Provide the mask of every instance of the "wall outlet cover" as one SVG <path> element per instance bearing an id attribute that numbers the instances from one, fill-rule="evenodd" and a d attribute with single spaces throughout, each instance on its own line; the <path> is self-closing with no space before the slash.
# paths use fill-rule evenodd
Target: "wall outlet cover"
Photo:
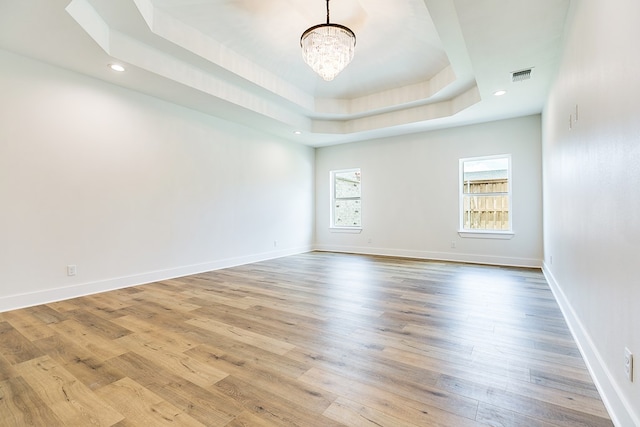
<path id="1" fill-rule="evenodd" d="M 633 355 L 629 349 L 625 347 L 625 371 L 626 375 L 629 380 L 629 381 L 633 382 Z"/>

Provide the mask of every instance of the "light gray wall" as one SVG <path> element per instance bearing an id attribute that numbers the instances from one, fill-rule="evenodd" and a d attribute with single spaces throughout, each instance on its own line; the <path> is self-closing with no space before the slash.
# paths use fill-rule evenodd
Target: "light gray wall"
<path id="1" fill-rule="evenodd" d="M 571 2 L 562 64 L 543 114 L 544 190 L 544 269 L 593 373 L 617 426 L 640 426 L 640 281 L 638 277 L 640 225 L 640 78 L 639 27 L 640 3 L 636 0 L 591 0 Z M 633 384 L 626 379 L 623 367 L 625 346 L 636 355 L 636 374 Z"/>
<path id="2" fill-rule="evenodd" d="M 316 247 L 320 249 L 352 252 L 525 266 L 540 266 L 542 259 L 541 128 L 540 115 L 365 142 L 318 148 L 316 154 Z M 512 154 L 513 216 L 514 237 L 509 240 L 462 238 L 458 235 L 459 222 L 458 175 L 460 158 L 500 154 Z M 329 229 L 330 199 L 330 170 L 361 167 L 362 177 L 362 232 L 358 234 L 335 232 Z"/>
<path id="3" fill-rule="evenodd" d="M 287 142 L 153 98 L 0 50 L 0 201 L 0 311 L 7 309 L 309 250 L 313 242 L 314 200 L 314 149 Z M 77 276 L 67 277 L 65 266 L 77 264 Z"/>

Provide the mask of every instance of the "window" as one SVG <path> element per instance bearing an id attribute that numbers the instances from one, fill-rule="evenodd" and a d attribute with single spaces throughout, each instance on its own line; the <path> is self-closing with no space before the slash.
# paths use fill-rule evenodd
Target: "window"
<path id="1" fill-rule="evenodd" d="M 460 159 L 460 231 L 499 232 L 508 232 L 512 231 L 511 192 L 511 172 L 510 167 L 511 159 L 510 155 L 495 156 Z"/>
<path id="2" fill-rule="evenodd" d="M 361 228 L 361 176 L 360 169 L 351 169 L 347 170 L 331 171 L 332 208 L 331 209 L 331 228 L 346 228 L 357 229 Z"/>

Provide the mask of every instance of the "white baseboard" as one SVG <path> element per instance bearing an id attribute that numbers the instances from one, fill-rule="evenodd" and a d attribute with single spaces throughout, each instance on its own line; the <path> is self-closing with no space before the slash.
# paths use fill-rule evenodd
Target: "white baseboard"
<path id="1" fill-rule="evenodd" d="M 404 257 L 429 260 L 446 261 L 493 265 L 519 267 L 537 268 L 541 268 L 541 260 L 537 259 L 484 255 L 469 254 L 454 252 L 439 252 L 384 248 L 379 248 L 352 246 L 324 245 L 317 245 L 313 248 L 318 251 L 333 252 L 341 252 L 372 255 Z"/>
<path id="2" fill-rule="evenodd" d="M 162 270 L 86 283 L 22 294 L 0 297 L 0 312 L 6 311 L 58 301 L 134 286 L 221 269 L 307 252 L 312 250 L 311 246 L 305 247 L 274 251 L 212 261 L 210 262 Z"/>
<path id="3" fill-rule="evenodd" d="M 547 264 L 543 262 L 543 272 L 558 303 L 571 332 L 603 401 L 615 426 L 622 427 L 640 426 L 640 416 L 634 413 L 632 405 L 625 399 L 624 395 L 604 361 L 589 334 L 576 314 L 562 289 L 549 269 Z"/>

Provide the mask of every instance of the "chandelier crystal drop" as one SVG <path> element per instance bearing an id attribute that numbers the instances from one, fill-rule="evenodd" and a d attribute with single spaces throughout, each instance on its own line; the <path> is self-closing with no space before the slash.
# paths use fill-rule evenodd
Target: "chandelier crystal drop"
<path id="1" fill-rule="evenodd" d="M 342 25 L 329 23 L 329 0 L 326 0 L 327 8 L 327 23 L 316 25 L 306 30 L 301 36 L 300 43 L 304 60 L 308 65 L 326 81 L 332 81 L 353 59 L 356 41 L 356 37 L 352 30 Z"/>

